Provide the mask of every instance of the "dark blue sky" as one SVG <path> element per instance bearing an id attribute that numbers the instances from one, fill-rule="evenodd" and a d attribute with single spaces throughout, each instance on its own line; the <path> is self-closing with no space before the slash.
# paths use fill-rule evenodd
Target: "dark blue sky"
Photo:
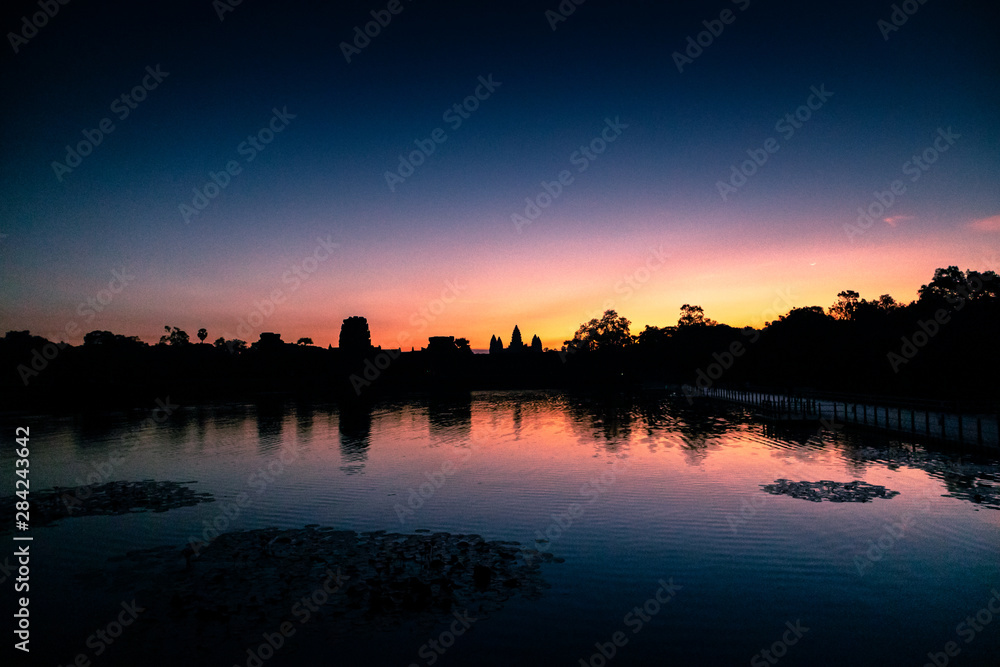
<path id="1" fill-rule="evenodd" d="M 0 327 L 55 334 L 69 322 L 154 339 L 164 323 L 228 336 L 277 289 L 285 298 L 253 328 L 335 343 L 340 320 L 355 313 L 369 316 L 375 342 L 393 346 L 400 333 L 466 335 L 478 348 L 516 322 L 554 346 L 609 302 L 637 324 L 671 324 L 682 302 L 702 303 L 709 315 L 732 324 L 753 323 L 783 289 L 797 294 L 794 306 L 827 305 L 846 287 L 908 301 L 939 265 L 995 269 L 1000 237 L 1000 87 L 996 11 L 981 3 L 928 0 L 885 40 L 877 22 L 893 14 L 891 3 L 621 2 L 586 1 L 553 30 L 546 14 L 558 1 L 475 4 L 401 0 L 402 10 L 347 64 L 340 45 L 389 3 L 240 3 L 220 21 L 212 2 L 132 3 L 73 0 L 15 52 L 7 37 L 2 62 L 5 97 L 0 164 Z M 116 128 L 59 181 L 52 166 L 107 117 Z M 448 139 L 391 190 L 384 175 L 440 127 Z M 733 21 L 680 73 L 672 56 L 728 9 Z M 186 218 L 179 208 L 232 160 L 240 169 L 205 209 Z M 123 266 L 137 276 L 94 317 L 84 320 L 79 304 L 96 295 Z M 490 75 L 501 84 L 455 129 L 442 116 Z M 169 74 L 122 120 L 109 106 L 157 67 Z M 723 199 L 718 186 L 770 137 L 780 148 Z M 294 118 L 249 162 L 239 146 L 285 108 Z M 529 225 L 512 221 L 565 169 L 574 179 Z M 845 230 L 897 178 L 907 189 L 866 230 Z M 832 93 L 790 137 L 774 127 L 821 86 Z M 915 181 L 902 170 L 948 127 L 957 137 Z M 579 172 L 575 151 L 600 136 L 607 118 L 628 126 Z M 339 246 L 297 282 L 284 278 L 328 237 Z M 619 289 L 659 245 L 670 258 L 636 286 Z M 4 33 L 22 32 L 22 17 L 39 12 L 37 3 L 17 3 L 4 11 Z M 431 323 L 413 315 L 441 298 L 449 280 L 462 286 Z"/>

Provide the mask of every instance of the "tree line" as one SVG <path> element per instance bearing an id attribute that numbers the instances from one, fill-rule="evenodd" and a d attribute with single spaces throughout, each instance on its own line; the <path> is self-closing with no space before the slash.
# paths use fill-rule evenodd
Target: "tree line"
<path id="1" fill-rule="evenodd" d="M 86 333 L 82 347 L 51 341 L 26 331 L 9 331 L 0 341 L 0 391 L 8 401 L 63 400 L 113 401 L 132 396 L 183 394 L 195 400 L 253 392 L 285 391 L 356 396 L 399 390 L 600 386 L 604 387 L 685 385 L 692 387 L 748 385 L 951 398 L 998 399 L 997 379 L 1000 371 L 1000 279 L 994 271 L 978 272 L 952 266 L 936 270 L 911 303 L 899 303 L 887 294 L 868 301 L 855 290 L 842 290 L 831 305 L 795 308 L 758 328 L 734 327 L 709 319 L 700 305 L 682 304 L 676 325 L 648 326 L 633 334 L 630 321 L 612 309 L 580 326 L 559 350 L 542 350 L 537 337 L 525 346 L 515 326 L 514 347 L 532 353 L 508 355 L 494 336 L 493 355 L 473 355 L 467 338 L 435 337 L 425 349 L 414 352 L 386 351 L 372 346 L 365 317 L 346 318 L 338 348 L 314 346 L 310 337 L 286 344 L 277 333 L 263 333 L 255 343 L 221 337 L 208 345 L 208 330 L 198 329 L 195 344 L 186 331 L 170 325 L 152 346 L 137 338 L 100 330 Z"/>

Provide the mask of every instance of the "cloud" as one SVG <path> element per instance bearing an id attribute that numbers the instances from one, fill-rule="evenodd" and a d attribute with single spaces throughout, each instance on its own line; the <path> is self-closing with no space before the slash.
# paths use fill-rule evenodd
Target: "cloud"
<path id="1" fill-rule="evenodd" d="M 890 226 L 895 227 L 898 222 L 912 220 L 913 216 L 906 215 L 890 216 L 882 220 L 890 225 Z"/>
<path id="2" fill-rule="evenodd" d="M 996 215 L 976 220 L 968 224 L 968 227 L 976 231 L 989 232 L 1000 232 L 1000 215 Z"/>

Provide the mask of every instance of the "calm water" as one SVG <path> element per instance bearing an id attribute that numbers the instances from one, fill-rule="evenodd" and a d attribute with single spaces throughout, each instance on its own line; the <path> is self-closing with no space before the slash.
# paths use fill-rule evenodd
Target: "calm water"
<path id="1" fill-rule="evenodd" d="M 952 665 L 997 665 L 1000 652 L 1000 614 L 980 613 L 976 631 L 961 623 L 987 606 L 1000 584 L 1000 517 L 995 498 L 975 488 L 1000 484 L 1000 466 L 995 458 L 938 452 L 910 442 L 857 434 L 766 429 L 737 411 L 700 412 L 668 397 L 600 399 L 545 392 L 485 392 L 463 397 L 378 404 L 369 410 L 295 401 L 180 409 L 164 424 L 142 427 L 142 411 L 83 418 L 6 415 L 5 424 L 31 426 L 31 490 L 86 483 L 88 474 L 113 461 L 112 480 L 198 481 L 191 488 L 212 493 L 217 501 L 163 512 L 73 518 L 32 530 L 33 656 L 66 665 L 82 652 L 96 665 L 125 664 L 130 639 L 144 636 L 137 623 L 97 656 L 87 637 L 114 619 L 127 592 L 106 590 L 84 575 L 133 550 L 188 543 L 244 492 L 250 499 L 227 530 L 318 525 L 357 531 L 469 533 L 538 547 L 559 557 L 540 570 L 548 586 L 538 600 L 515 595 L 479 619 L 442 654 L 420 649 L 450 627 L 444 617 L 435 625 L 409 623 L 346 636 L 321 631 L 292 637 L 267 664 L 455 665 L 602 665 L 596 643 L 615 650 L 612 665 L 922 665 L 953 641 L 959 652 Z M 900 492 L 896 497 L 863 503 L 822 503 L 764 493 L 760 487 L 777 479 L 863 481 Z M 246 643 L 220 641 L 204 664 L 246 665 Z M 188 638 L 177 635 L 175 645 L 151 647 L 147 664 L 167 664 Z M 675 586 L 669 603 L 653 602 L 662 582 Z M 4 471 L 13 470 L 11 446 L 0 453 Z M 12 474 L 3 479 L 3 496 L 13 494 Z"/>

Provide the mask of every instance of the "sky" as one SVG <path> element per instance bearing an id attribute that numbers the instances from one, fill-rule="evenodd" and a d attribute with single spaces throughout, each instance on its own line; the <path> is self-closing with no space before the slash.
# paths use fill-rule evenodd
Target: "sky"
<path id="1" fill-rule="evenodd" d="M 0 165 L 0 331 L 23 330 L 77 344 L 88 330 L 107 330 L 156 342 L 165 325 L 253 342 L 263 330 L 335 346 L 343 318 L 365 316 L 375 345 L 421 347 L 432 334 L 464 337 L 484 349 L 493 333 L 509 342 L 512 326 L 556 349 L 584 322 L 611 307 L 632 321 L 632 330 L 676 324 L 681 304 L 700 304 L 708 317 L 734 326 L 759 325 L 795 307 L 830 306 L 844 288 L 908 303 L 939 266 L 1000 270 L 1000 45 L 995 34 L 997 11 L 985 3 L 960 1 L 799 3 L 752 0 L 694 2 L 572 0 L 474 4 L 412 0 L 328 3 L 243 1 L 42 3 L 10 2 L 2 14 Z"/>

